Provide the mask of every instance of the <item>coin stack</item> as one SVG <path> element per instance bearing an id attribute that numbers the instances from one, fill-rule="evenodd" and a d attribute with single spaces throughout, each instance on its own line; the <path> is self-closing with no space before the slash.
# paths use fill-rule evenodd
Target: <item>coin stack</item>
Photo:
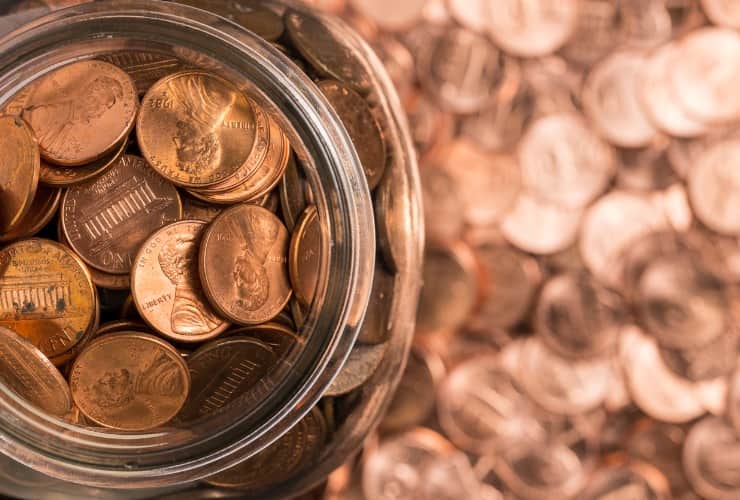
<path id="1" fill-rule="evenodd" d="M 48 413 L 78 425 L 136 432 L 190 424 L 238 405 L 256 408 L 307 340 L 302 324 L 317 290 L 324 232 L 308 177 L 277 119 L 241 90 L 246 86 L 195 66 L 191 57 L 180 59 L 154 52 L 128 51 L 106 54 L 59 67 L 22 90 L 7 104 L 0 118 L 0 262 L 0 380 L 24 399 Z M 283 12 L 221 3 L 190 2 L 227 16 L 264 37 L 306 69 L 341 120 L 353 142 L 376 201 L 379 255 L 368 318 L 345 366 L 316 408 L 274 445 L 241 465 L 209 479 L 211 485 L 260 492 L 293 476 L 319 455 L 362 387 L 381 363 L 388 344 L 395 275 L 403 269 L 404 227 L 394 222 L 400 205 L 391 199 L 403 164 L 386 167 L 391 154 L 382 125 L 390 120 L 373 101 L 372 77 L 360 59 L 342 45 L 320 18 L 292 8 Z"/>
<path id="2" fill-rule="evenodd" d="M 392 3 L 369 0 L 313 0 L 316 4 L 344 17 L 370 40 L 395 82 L 407 109 L 420 158 L 428 246 L 415 346 L 399 390 L 377 438 L 369 441 L 361 460 L 348 464 L 329 479 L 327 499 L 395 499 L 740 498 L 737 452 L 740 448 L 740 377 L 737 330 L 740 182 L 740 135 L 736 124 L 740 118 L 740 10 L 737 2 L 714 0 L 566 0 L 562 1 L 414 0 Z"/>

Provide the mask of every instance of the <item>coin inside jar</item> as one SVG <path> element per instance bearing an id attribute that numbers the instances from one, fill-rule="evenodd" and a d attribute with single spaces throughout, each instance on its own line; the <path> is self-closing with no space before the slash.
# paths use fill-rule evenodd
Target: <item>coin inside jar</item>
<path id="1" fill-rule="evenodd" d="M 89 163 L 103 156 L 120 144 L 133 127 L 139 104 L 134 82 L 128 74 L 114 65 L 102 61 L 86 60 L 65 66 L 51 73 L 36 83 L 32 92 L 28 97 L 22 116 L 29 122 L 38 140 L 41 154 L 49 162 L 60 165 L 76 166 Z"/>
<path id="2" fill-rule="evenodd" d="M 70 384 L 74 401 L 87 418 L 106 427 L 122 430 L 147 430 L 167 423 L 178 413 L 185 403 L 189 392 L 190 378 L 187 366 L 177 351 L 168 344 L 151 335 L 134 332 L 121 332 L 102 336 L 96 340 L 82 352 L 73 365 L 70 377 Z"/>
<path id="3" fill-rule="evenodd" d="M 208 303 L 203 293 L 198 272 L 198 252 L 203 229 L 207 224 L 200 221 L 180 221 L 164 227 L 153 234 L 143 244 L 134 260 L 131 276 L 131 289 L 137 308 L 143 319 L 162 335 L 173 340 L 184 342 L 201 342 L 214 337 L 225 331 L 230 324 L 217 316 Z"/>
<path id="4" fill-rule="evenodd" d="M 40 169 L 39 149 L 33 134 L 28 125 L 21 119 L 9 116 L 0 117 L 0 157 L 2 162 L 0 166 L 0 235 L 11 231 L 22 219 L 31 206 L 37 187 Z"/>
<path id="5" fill-rule="evenodd" d="M 278 217 L 268 210 L 258 206 L 243 204 L 230 208 L 217 217 L 204 233 L 200 249 L 199 268 L 202 285 L 211 303 L 218 312 L 235 323 L 247 325 L 263 323 L 277 316 L 287 304 L 292 294 L 287 266 L 289 239 L 288 231 Z"/>
<path id="6" fill-rule="evenodd" d="M 291 280 L 296 298 L 305 305 L 310 305 L 313 300 L 319 277 L 319 272 L 321 253 L 321 244 L 322 234 L 316 207 L 311 206 L 304 213 L 299 221 L 291 239 L 289 258 L 289 268 Z"/>
<path id="7" fill-rule="evenodd" d="M 252 106 L 245 96 L 231 83 L 214 74 L 198 70 L 187 70 L 164 78 L 155 84 L 144 97 L 136 128 L 139 145 L 149 164 L 165 178 L 180 186 L 196 188 L 214 185 L 233 176 L 248 159 L 255 141 L 255 116 Z"/>

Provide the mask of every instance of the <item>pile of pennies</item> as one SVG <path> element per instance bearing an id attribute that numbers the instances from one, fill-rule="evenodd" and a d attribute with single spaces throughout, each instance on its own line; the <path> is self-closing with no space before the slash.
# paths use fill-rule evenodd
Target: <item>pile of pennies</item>
<path id="1" fill-rule="evenodd" d="M 2 110 L 0 128 L 0 380 L 34 406 L 77 425 L 135 432 L 187 425 L 240 404 L 252 410 L 276 383 L 275 376 L 307 341 L 303 325 L 317 288 L 324 235 L 309 179 L 278 120 L 240 89 L 246 87 L 174 56 L 131 50 L 78 61 L 56 69 L 22 89 Z M 384 175 L 404 166 L 385 167 L 389 154 L 379 106 L 370 103 L 371 77 L 363 63 L 340 43 L 319 18 L 297 10 L 274 11 L 247 7 L 224 12 L 277 46 L 309 74 L 336 111 L 355 144 L 371 190 L 375 191 L 378 220 L 385 221 L 386 202 L 395 185 Z M 208 480 L 213 486 L 261 491 L 290 477 L 318 457 L 360 390 L 382 361 L 390 336 L 388 312 L 395 276 L 399 271 L 388 231 L 399 230 L 381 222 L 375 298 L 367 321 L 346 365 L 316 408 L 274 445 L 246 462 Z"/>
<path id="2" fill-rule="evenodd" d="M 390 412 L 362 456 L 331 476 L 326 497 L 335 500 L 448 499 L 740 499 L 740 376 L 738 343 L 740 268 L 740 2 L 716 0 L 410 0 L 391 3 L 371 0 L 314 0 L 315 4 L 342 16 L 366 36 L 393 77 L 409 115 L 420 158 L 428 248 L 414 350 Z"/>

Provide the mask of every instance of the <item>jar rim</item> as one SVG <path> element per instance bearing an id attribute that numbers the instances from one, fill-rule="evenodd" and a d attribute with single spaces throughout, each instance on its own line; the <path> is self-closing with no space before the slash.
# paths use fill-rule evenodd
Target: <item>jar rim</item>
<path id="1" fill-rule="evenodd" d="M 38 77 L 74 60 L 90 56 L 83 51 L 95 43 L 96 50 L 115 42 L 157 42 L 217 55 L 224 68 L 247 79 L 263 104 L 280 112 L 281 121 L 301 143 L 303 158 L 310 168 L 312 182 L 317 185 L 316 204 L 329 236 L 322 246 L 323 259 L 317 297 L 305 327 L 310 340 L 296 365 L 306 368 L 306 376 L 293 376 L 291 396 L 273 407 L 256 427 L 243 419 L 225 429 L 212 425 L 213 434 L 193 442 L 186 431 L 180 431 L 170 447 L 163 445 L 175 430 L 130 434 L 96 429 L 84 430 L 47 416 L 0 385 L 0 452 L 49 476 L 93 486 L 138 488 L 158 487 L 200 479 L 230 467 L 263 449 L 284 434 L 315 405 L 349 356 L 369 301 L 375 256 L 375 233 L 372 202 L 357 153 L 339 118 L 309 78 L 300 72 L 287 57 L 254 34 L 218 16 L 193 7 L 156 0 L 105 0 L 59 11 L 35 20 L 0 40 L 0 106 Z"/>

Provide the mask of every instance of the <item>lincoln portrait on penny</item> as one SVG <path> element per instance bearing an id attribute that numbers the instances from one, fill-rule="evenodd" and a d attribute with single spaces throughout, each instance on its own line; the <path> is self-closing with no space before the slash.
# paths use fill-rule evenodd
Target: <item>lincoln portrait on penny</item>
<path id="1" fill-rule="evenodd" d="M 240 236 L 243 241 L 241 251 L 235 259 L 233 270 L 234 285 L 239 305 L 248 311 L 255 311 L 264 306 L 269 297 L 270 289 L 270 283 L 265 264 L 266 260 L 272 249 L 278 237 L 279 227 L 276 222 L 271 219 L 257 216 L 250 216 L 243 219 L 239 218 L 234 225 L 236 234 Z"/>

